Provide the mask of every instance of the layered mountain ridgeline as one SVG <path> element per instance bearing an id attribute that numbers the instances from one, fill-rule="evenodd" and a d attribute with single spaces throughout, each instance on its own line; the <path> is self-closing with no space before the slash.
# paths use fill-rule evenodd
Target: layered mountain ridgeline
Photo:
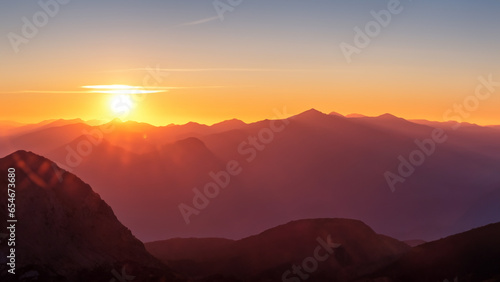
<path id="1" fill-rule="evenodd" d="M 7 225 L 15 224 L 15 246 L 8 246 L 4 241 L 0 246 L 0 281 L 120 281 L 134 277 L 134 281 L 175 281 L 177 276 L 158 260 L 149 254 L 142 243 L 132 235 L 131 231 L 120 223 L 109 206 L 86 184 L 74 175 L 60 169 L 47 159 L 26 151 L 18 151 L 0 160 L 0 186 L 2 190 L 0 197 L 0 217 L 2 221 L 2 230 L 7 230 L 5 224 L 12 210 L 8 211 L 8 192 L 8 168 L 15 168 L 15 217 L 18 221 Z M 14 265 L 8 265 L 15 260 L 15 276 L 8 272 Z M 15 259 L 11 261 L 12 253 L 10 248 L 15 248 Z M 7 239 L 13 236 L 9 233 Z"/>
<path id="2" fill-rule="evenodd" d="M 292 117 L 278 120 L 266 120 L 250 124 L 234 120 L 211 126 L 190 123 L 178 126 L 157 127 L 142 123 L 114 121 L 103 127 L 94 127 L 81 123 L 51 123 L 0 139 L 0 153 L 17 149 L 30 149 L 51 159 L 89 183 L 113 209 L 120 220 L 144 241 L 178 237 L 210 237 L 241 238 L 298 218 L 357 218 L 382 233 L 403 240 L 415 238 L 430 241 L 491 223 L 500 221 L 500 173 L 500 131 L 493 128 L 467 124 L 428 122 L 412 122 L 387 114 L 377 117 L 329 115 L 313 110 Z M 220 188 L 216 197 L 206 199 L 207 204 L 198 209 L 193 202 L 195 197 L 202 198 L 193 189 L 203 192 L 207 185 L 213 188 L 216 182 L 210 173 L 224 172 L 229 161 L 238 161 L 242 172 L 230 179 L 226 187 Z M 196 210 L 186 218 L 179 208 L 182 203 Z M 433 141 L 435 127 L 443 129 L 438 136 L 440 143 Z M 386 178 L 388 171 L 392 176 L 392 186 Z M 118 186 L 122 193 L 115 193 Z"/>
<path id="3" fill-rule="evenodd" d="M 197 137 L 237 129 L 245 126 L 245 122 L 235 119 L 225 121 L 209 126 L 192 122 L 182 125 L 170 125 L 158 127 L 149 124 L 130 121 L 124 122 L 116 119 L 108 123 L 93 126 L 91 122 L 85 122 L 79 119 L 71 120 L 48 120 L 37 124 L 21 125 L 14 122 L 0 121 L 0 157 L 20 149 L 28 150 L 43 155 L 84 135 L 92 135 L 94 139 L 105 137 L 107 141 L 114 145 L 135 153 L 153 152 L 160 146 L 190 137 Z"/>
<path id="4" fill-rule="evenodd" d="M 409 251 L 410 247 L 404 243 L 386 236 L 377 234 L 369 227 L 360 221 L 345 219 L 310 219 L 294 221 L 265 231 L 259 234 L 236 241 L 232 240 L 211 238 L 201 239 L 173 239 L 148 243 L 145 244 L 148 251 L 169 265 L 175 270 L 193 278 L 210 277 L 238 281 L 300 281 L 304 280 L 313 281 L 349 281 L 372 271 L 388 265 L 403 254 Z"/>
<path id="5" fill-rule="evenodd" d="M 411 251 L 404 255 L 396 262 L 385 268 L 369 276 L 369 278 L 358 280 L 359 282 L 366 281 L 385 281 L 389 282 L 402 281 L 414 282 L 437 281 L 469 281 L 500 281 L 500 223 L 495 223 L 441 239 L 414 247 Z"/>
<path id="6" fill-rule="evenodd" d="M 15 211 L 8 210 L 8 193 L 0 194 L 0 215 L 2 219 L 2 230 L 12 230 L 11 225 L 15 223 L 15 253 L 8 244 L 11 234 L 0 234 L 1 281 L 182 281 L 183 273 L 193 281 L 355 281 L 364 282 L 383 281 L 388 282 L 411 281 L 468 281 L 498 281 L 500 277 L 500 222 L 411 248 L 407 244 L 377 233 L 360 221 L 343 219 L 318 219 L 294 221 L 265 231 L 257 235 L 238 240 L 210 238 L 206 239 L 174 239 L 146 244 L 146 248 L 159 259 L 152 257 L 140 242 L 118 221 L 110 207 L 86 184 L 74 175 L 60 169 L 47 159 L 26 151 L 19 151 L 0 160 L 0 171 L 5 171 L 5 177 L 0 178 L 0 185 L 7 188 L 9 183 L 8 168 L 15 168 Z M 18 221 L 4 226 L 11 211 Z M 12 256 L 15 264 L 15 276 L 9 273 Z M 197 144 L 195 139 L 188 144 Z"/>

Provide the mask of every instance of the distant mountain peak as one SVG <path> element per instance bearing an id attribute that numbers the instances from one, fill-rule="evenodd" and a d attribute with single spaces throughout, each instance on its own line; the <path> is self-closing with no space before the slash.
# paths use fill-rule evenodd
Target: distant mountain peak
<path id="1" fill-rule="evenodd" d="M 180 126 L 195 127 L 207 127 L 207 125 L 201 124 L 197 122 L 195 122 L 191 121 L 183 125 Z"/>
<path id="2" fill-rule="evenodd" d="M 240 120 L 236 118 L 232 118 L 234 119 L 224 120 L 224 121 L 213 124 L 212 126 L 216 126 L 226 124 L 240 124 L 242 125 L 247 124 L 241 120 Z"/>
<path id="3" fill-rule="evenodd" d="M 305 111 L 301 114 L 317 114 L 324 115 L 326 114 L 314 108 L 312 108 L 310 109 Z"/>
<path id="4" fill-rule="evenodd" d="M 344 116 L 334 111 L 333 111 L 328 114 L 334 116 L 344 117 Z"/>
<path id="5" fill-rule="evenodd" d="M 117 118 L 115 118 L 108 122 L 108 124 L 120 124 L 124 122 L 119 118 L 115 117 Z"/>
<path id="6" fill-rule="evenodd" d="M 233 122 L 244 123 L 244 122 L 236 118 L 234 118 L 220 122 L 221 123 L 229 122 Z"/>
<path id="7" fill-rule="evenodd" d="M 246 123 L 238 119 L 234 118 L 233 119 L 227 120 L 217 123 L 214 124 L 210 126 L 211 128 L 216 130 L 219 131 L 226 131 L 240 128 L 246 125 Z"/>
<path id="8" fill-rule="evenodd" d="M 368 117 L 365 115 L 356 113 L 352 113 L 345 116 L 348 118 L 357 118 Z"/>
<path id="9" fill-rule="evenodd" d="M 386 114 L 383 114 L 377 117 L 377 118 L 384 119 L 397 119 L 401 120 L 402 118 L 396 116 L 388 113 L 384 113 Z"/>
<path id="10" fill-rule="evenodd" d="M 293 119 L 297 119 L 312 120 L 320 118 L 328 117 L 328 115 L 313 108 L 296 115 L 291 117 Z"/>

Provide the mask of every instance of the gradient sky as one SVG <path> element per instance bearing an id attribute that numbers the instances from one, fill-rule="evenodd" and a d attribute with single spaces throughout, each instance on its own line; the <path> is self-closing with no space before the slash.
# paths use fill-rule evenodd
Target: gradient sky
<path id="1" fill-rule="evenodd" d="M 273 109 L 287 107 L 289 115 L 313 108 L 326 112 L 335 111 L 342 114 L 357 113 L 376 116 L 387 112 L 406 118 L 421 118 L 443 121 L 443 113 L 474 93 L 479 77 L 491 74 L 494 81 L 500 81 L 500 38 L 497 33 L 500 26 L 500 1 L 435 1 L 401 1 L 403 11 L 391 20 L 360 54 L 353 55 L 351 64 L 347 62 L 339 47 L 342 42 L 353 44 L 355 26 L 363 27 L 373 18 L 369 11 L 386 9 L 389 1 L 351 1 L 245 0 L 220 20 L 211 1 L 185 0 L 179 1 L 153 0 L 71 0 L 32 37 L 15 52 L 9 40 L 10 31 L 22 36 L 23 16 L 32 21 L 33 15 L 42 10 L 37 1 L 0 1 L 0 8 L 0 86 L 0 120 L 13 120 L 25 123 L 57 118 L 108 119 L 114 117 L 110 107 L 113 94 L 93 93 L 81 87 L 89 85 L 126 85 L 154 87 L 164 92 L 147 94 L 134 103 L 129 119 L 160 125 L 193 121 L 209 124 L 231 118 L 238 118 L 248 122 L 274 117 Z M 500 124 L 500 86 L 496 91 L 463 121 L 484 124 Z M 144 83 L 148 67 L 163 69 L 160 84 Z"/>

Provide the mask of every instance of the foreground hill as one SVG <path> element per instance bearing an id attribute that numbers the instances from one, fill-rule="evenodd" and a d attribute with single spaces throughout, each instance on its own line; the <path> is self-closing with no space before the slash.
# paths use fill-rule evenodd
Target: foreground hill
<path id="1" fill-rule="evenodd" d="M 408 253 L 401 257 L 398 261 L 376 274 L 370 277 L 381 279 L 384 278 L 389 282 L 394 281 L 406 281 L 410 282 L 431 281 L 442 281 L 447 278 L 452 282 L 454 277 L 457 277 L 458 281 L 500 281 L 500 223 L 495 223 L 435 241 L 423 244 L 414 248 Z M 359 281 L 373 281 L 369 279 Z"/>
<path id="2" fill-rule="evenodd" d="M 222 275 L 227 278 L 231 277 L 245 281 L 294 281 L 299 281 L 300 276 L 306 277 L 311 281 L 348 281 L 374 270 L 387 265 L 411 249 L 406 244 L 386 236 L 377 234 L 369 227 L 360 221 L 344 219 L 310 219 L 294 221 L 265 231 L 257 235 L 235 241 L 223 239 L 208 238 L 204 239 L 174 239 L 149 243 L 145 244 L 148 251 L 170 265 L 176 270 L 190 276 L 201 277 Z M 296 266 L 303 270 L 295 272 Z"/>
<path id="3" fill-rule="evenodd" d="M 148 251 L 178 271 L 190 276 L 194 279 L 204 277 L 208 281 L 319 281 L 392 282 L 462 281 L 467 282 L 486 281 L 491 282 L 500 280 L 500 223 L 495 223 L 411 248 L 404 243 L 376 233 L 360 221 L 344 219 L 311 219 L 295 221 L 267 230 L 257 235 L 234 241 L 225 239 L 209 238 L 170 239 L 145 244 Z M 324 260 L 315 259 L 317 255 L 326 255 Z M 330 248 L 331 254 L 327 255 Z"/>
<path id="4" fill-rule="evenodd" d="M 1 261 L 0 274 L 0 281 L 30 281 L 34 279 L 41 281 L 109 281 L 125 274 L 135 277 L 134 281 L 159 281 L 163 279 L 174 281 L 176 276 L 165 266 L 146 251 L 142 242 L 135 238 L 130 231 L 118 221 L 111 208 L 86 184 L 74 175 L 59 169 L 51 161 L 30 152 L 19 151 L 0 159 L 0 170 L 3 175 L 0 179 L 0 187 L 7 187 L 7 172 L 9 168 L 15 168 L 15 217 L 18 221 L 15 225 L 16 248 L 15 253 L 15 275 L 8 273 L 9 267 L 4 260 L 11 252 L 5 243 L 0 246 Z M 2 230 L 6 230 L 7 208 L 7 193 L 6 189 L 0 195 L 0 217 L 2 221 Z"/>

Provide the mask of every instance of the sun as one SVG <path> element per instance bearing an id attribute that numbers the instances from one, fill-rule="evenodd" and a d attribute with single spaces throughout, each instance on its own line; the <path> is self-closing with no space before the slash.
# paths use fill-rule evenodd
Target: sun
<path id="1" fill-rule="evenodd" d="M 131 96 L 126 94 L 115 94 L 112 98 L 110 104 L 110 108 L 114 115 L 126 115 L 130 113 L 134 105 Z"/>
<path id="2" fill-rule="evenodd" d="M 99 93 L 112 96 L 109 100 L 109 105 L 110 109 L 113 114 L 121 119 L 127 119 L 127 116 L 131 114 L 131 112 L 137 105 L 140 101 L 144 100 L 144 94 L 159 93 L 168 91 L 167 89 L 158 87 L 147 87 L 124 85 L 115 84 L 113 85 L 96 85 L 82 86 L 82 88 L 90 89 L 87 93 Z"/>

